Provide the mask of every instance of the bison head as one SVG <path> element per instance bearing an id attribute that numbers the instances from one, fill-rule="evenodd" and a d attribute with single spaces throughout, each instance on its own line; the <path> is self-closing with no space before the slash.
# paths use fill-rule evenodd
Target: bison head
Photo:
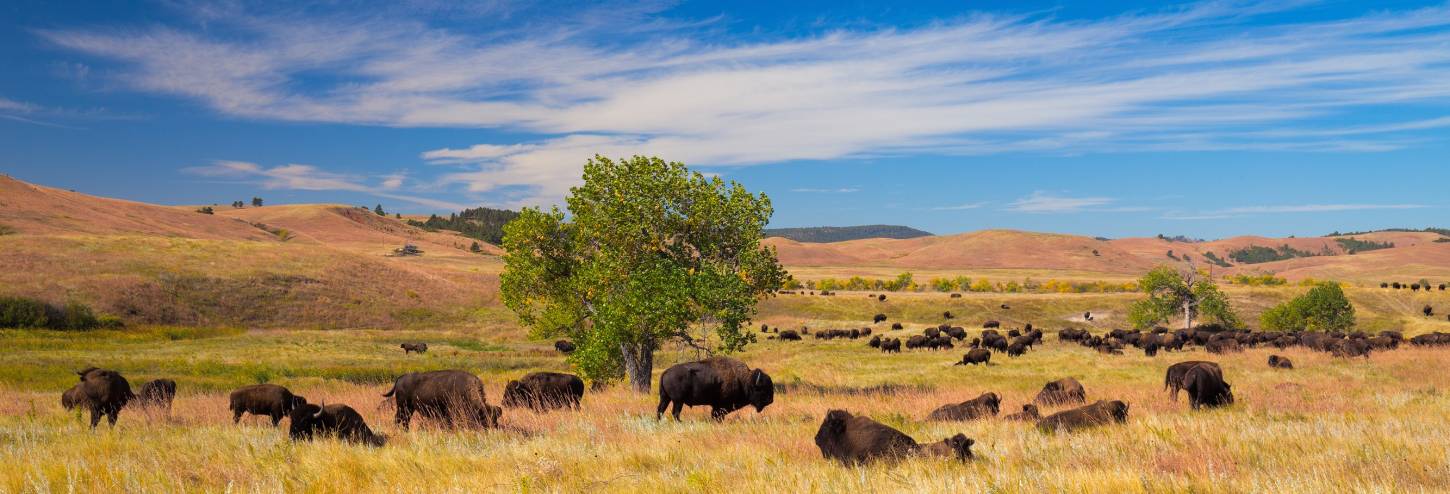
<path id="1" fill-rule="evenodd" d="M 759 369 L 755 369 L 750 375 L 749 396 L 749 403 L 759 412 L 763 411 L 767 406 L 773 403 L 774 389 L 773 381 L 766 373 Z"/>
<path id="2" fill-rule="evenodd" d="M 1127 419 L 1129 405 L 1123 402 L 1115 400 L 1109 403 L 1110 413 L 1116 422 L 1125 422 Z"/>
<path id="3" fill-rule="evenodd" d="M 528 401 L 527 391 L 523 385 L 518 380 L 512 380 L 506 386 L 504 393 L 502 402 L 503 406 L 513 408 L 526 405 Z"/>
<path id="4" fill-rule="evenodd" d="M 293 395 L 288 398 L 284 404 L 284 413 L 290 413 L 301 407 L 308 405 L 307 401 L 303 396 Z"/>
<path id="5" fill-rule="evenodd" d="M 926 453 L 931 456 L 949 457 L 957 459 L 959 461 L 964 461 L 973 457 L 970 447 L 976 442 L 960 433 L 956 435 L 925 447 Z"/>
<path id="6" fill-rule="evenodd" d="M 289 428 L 289 437 L 294 441 L 299 440 L 310 439 L 321 421 L 323 413 L 322 406 L 307 404 L 304 402 L 291 410 L 289 414 L 290 423 Z"/>

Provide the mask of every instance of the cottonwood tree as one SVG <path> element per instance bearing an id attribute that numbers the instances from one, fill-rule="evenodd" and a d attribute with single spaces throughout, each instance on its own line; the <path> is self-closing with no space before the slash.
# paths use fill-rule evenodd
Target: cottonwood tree
<path id="1" fill-rule="evenodd" d="M 1194 319 L 1200 316 L 1227 326 L 1238 326 L 1242 324 L 1232 309 L 1226 297 L 1209 277 L 1198 272 L 1191 263 L 1185 263 L 1185 269 L 1180 270 L 1170 266 L 1160 266 L 1145 274 L 1138 282 L 1139 289 L 1148 295 L 1145 299 L 1134 303 L 1129 310 L 1129 320 L 1136 328 L 1145 328 L 1182 316 L 1184 329 L 1192 328 Z"/>
<path id="2" fill-rule="evenodd" d="M 682 163 L 641 156 L 616 161 L 596 155 L 584 165 L 583 186 L 573 187 L 567 200 L 568 217 L 558 209 L 527 208 L 504 227 L 505 270 L 501 275 L 502 299 L 536 337 L 568 336 L 577 345 L 569 361 L 592 381 L 609 381 L 625 375 L 635 390 L 649 392 L 654 353 L 667 341 L 677 341 L 708 353 L 737 351 L 754 341 L 754 334 L 743 329 L 754 314 L 757 300 L 778 290 L 788 278 L 773 249 L 759 244 L 773 209 L 765 194 L 753 195 L 739 184 L 690 172 Z"/>

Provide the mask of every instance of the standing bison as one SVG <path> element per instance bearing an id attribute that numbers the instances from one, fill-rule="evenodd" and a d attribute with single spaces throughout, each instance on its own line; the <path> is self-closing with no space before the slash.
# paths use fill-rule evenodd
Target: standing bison
<path id="1" fill-rule="evenodd" d="M 1222 371 L 1218 364 L 1213 362 L 1201 361 L 1185 361 L 1173 365 L 1168 368 L 1165 374 L 1164 385 L 1164 389 L 1170 392 L 1170 397 L 1175 401 L 1179 390 L 1186 387 L 1185 377 L 1192 368 L 1199 367 L 1205 367 L 1211 372 L 1222 375 Z"/>
<path id="2" fill-rule="evenodd" d="M 965 365 L 988 364 L 991 357 L 991 352 L 985 349 L 979 348 L 973 348 L 966 353 L 961 361 L 954 365 Z"/>
<path id="3" fill-rule="evenodd" d="M 117 371 L 94 368 L 89 368 L 76 373 L 81 377 L 79 386 L 81 398 L 76 406 L 85 406 L 91 413 L 90 426 L 93 430 L 98 424 L 102 416 L 106 416 L 109 424 L 114 427 L 121 410 L 136 397 L 132 391 L 128 381 Z"/>
<path id="4" fill-rule="evenodd" d="M 176 393 L 176 385 L 175 381 L 168 379 L 157 379 L 145 383 L 140 386 L 138 396 L 139 404 L 144 407 L 162 409 L 169 412 Z"/>
<path id="5" fill-rule="evenodd" d="M 382 446 L 386 440 L 383 436 L 376 434 L 369 428 L 360 414 L 352 408 L 343 404 L 321 405 L 302 404 L 291 411 L 290 415 L 289 437 L 294 441 L 311 440 L 316 436 L 328 436 L 352 442 L 374 446 Z"/>
<path id="6" fill-rule="evenodd" d="M 711 418 L 719 422 L 729 413 L 748 405 L 760 412 L 773 402 L 774 388 L 771 378 L 761 369 L 751 369 L 741 361 L 726 357 L 713 357 L 700 361 L 678 364 L 667 369 L 660 377 L 660 399 L 657 409 L 657 421 L 662 417 L 667 407 L 673 402 L 672 416 L 679 422 L 683 406 L 711 406 Z"/>
<path id="7" fill-rule="evenodd" d="M 1037 421 L 1037 427 L 1044 432 L 1052 432 L 1059 431 L 1068 432 L 1080 429 L 1116 423 L 1122 423 L 1126 421 L 1128 412 L 1128 405 L 1121 401 L 1104 401 L 1100 400 L 1092 404 L 1077 408 L 1056 413 Z"/>
<path id="8" fill-rule="evenodd" d="M 868 463 L 877 460 L 893 460 L 912 455 L 952 458 L 962 462 L 973 457 L 970 448 L 975 442 L 961 433 L 936 443 L 922 445 L 902 432 L 863 416 L 855 416 L 845 410 L 829 410 L 815 437 L 815 442 L 824 457 L 849 465 Z"/>
<path id="9" fill-rule="evenodd" d="M 903 344 L 899 338 L 890 338 L 892 339 L 882 341 L 880 347 L 883 352 L 888 353 L 900 353 Z"/>
<path id="10" fill-rule="evenodd" d="M 229 397 L 229 408 L 233 414 L 235 424 L 239 422 L 244 413 L 267 416 L 271 418 L 273 427 L 277 427 L 282 418 L 287 416 L 299 406 L 306 404 L 305 398 L 296 395 L 286 388 L 275 384 L 260 384 L 245 386 L 232 392 Z"/>
<path id="11" fill-rule="evenodd" d="M 395 398 L 395 422 L 405 429 L 409 428 L 412 416 L 415 412 L 423 417 L 441 422 L 448 428 L 453 428 L 458 421 L 468 426 L 496 427 L 502 410 L 487 403 L 484 386 L 477 376 L 461 370 L 441 370 L 406 374 L 396 379 L 391 389 L 382 396 Z"/>
<path id="12" fill-rule="evenodd" d="M 884 314 L 877 313 L 873 318 L 873 323 L 879 323 L 883 322 L 887 320 L 887 316 Z"/>
<path id="13" fill-rule="evenodd" d="M 416 353 L 422 354 L 428 352 L 428 344 L 421 342 L 415 342 L 411 343 L 403 343 L 399 346 L 405 351 L 405 354 Z"/>
<path id="14" fill-rule="evenodd" d="M 988 392 L 974 399 L 959 403 L 941 406 L 928 415 L 928 420 L 941 421 L 958 421 L 973 420 L 996 416 L 999 412 L 1000 398 L 996 393 Z"/>
<path id="15" fill-rule="evenodd" d="M 559 352 L 565 354 L 570 354 L 574 352 L 576 348 L 575 344 L 567 340 L 559 340 L 554 343 L 555 349 Z"/>
<path id="16" fill-rule="evenodd" d="M 1034 399 L 1034 403 L 1042 405 L 1058 405 L 1085 402 L 1085 389 L 1076 379 L 1068 377 L 1059 380 L 1047 383 Z"/>
<path id="17" fill-rule="evenodd" d="M 985 329 L 995 328 L 999 328 L 1002 324 L 998 321 L 994 320 L 989 320 L 984 322 L 982 327 Z"/>
<path id="18" fill-rule="evenodd" d="M 580 377 L 570 374 L 551 372 L 533 372 L 518 380 L 510 381 L 505 387 L 502 404 L 508 408 L 523 407 L 539 412 L 562 408 L 580 408 L 580 402 L 584 393 L 584 383 Z"/>
<path id="19" fill-rule="evenodd" d="M 1189 397 L 1191 408 L 1196 409 L 1203 407 L 1216 407 L 1230 405 L 1234 400 L 1230 385 L 1223 380 L 1221 370 L 1200 365 L 1189 369 L 1183 379 L 1183 386 Z"/>

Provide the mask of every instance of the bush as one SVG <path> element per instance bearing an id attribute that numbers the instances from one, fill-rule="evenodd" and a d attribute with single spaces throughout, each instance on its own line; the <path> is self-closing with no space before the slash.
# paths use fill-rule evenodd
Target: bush
<path id="1" fill-rule="evenodd" d="M 1318 285 L 1303 295 L 1265 311 L 1260 318 L 1262 329 L 1268 331 L 1343 331 L 1353 328 L 1355 323 L 1355 312 L 1353 307 L 1345 296 L 1339 284 L 1332 282 L 1325 282 Z"/>
<path id="2" fill-rule="evenodd" d="M 51 312 L 50 308 L 45 304 L 36 300 L 18 297 L 0 297 L 0 327 L 11 328 L 37 328 L 48 327 L 50 320 L 49 316 Z"/>
<path id="3" fill-rule="evenodd" d="M 89 306 L 76 302 L 68 302 L 60 311 L 60 316 L 54 325 L 55 329 L 74 330 L 87 330 L 96 328 L 100 326 L 100 322 Z"/>

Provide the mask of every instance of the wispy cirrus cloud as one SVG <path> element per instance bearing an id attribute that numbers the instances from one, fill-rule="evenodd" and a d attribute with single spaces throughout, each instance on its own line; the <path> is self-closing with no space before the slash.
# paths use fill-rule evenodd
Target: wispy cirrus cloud
<path id="1" fill-rule="evenodd" d="M 187 168 L 182 171 L 201 176 L 236 179 L 255 182 L 263 188 L 273 189 L 317 191 L 342 191 L 363 193 L 374 196 L 402 201 L 431 208 L 460 210 L 471 206 L 453 202 L 392 192 L 402 186 L 402 174 L 392 174 L 379 177 L 365 177 L 329 172 L 310 165 L 291 164 L 268 167 L 249 162 L 220 160 L 208 165 Z M 369 185 L 368 181 L 376 181 L 377 185 Z"/>
<path id="2" fill-rule="evenodd" d="M 1422 204 L 1304 204 L 1298 205 L 1250 206 L 1227 208 L 1196 213 L 1188 213 L 1170 212 L 1163 215 L 1163 219 L 1188 220 L 1202 220 L 1225 219 L 1258 215 L 1273 214 L 1319 213 L 1354 211 L 1392 210 L 1402 210 L 1423 209 L 1431 206 Z"/>
<path id="3" fill-rule="evenodd" d="M 854 193 L 860 191 L 860 189 L 856 187 L 844 187 L 840 188 L 796 188 L 790 189 L 791 192 L 804 193 L 833 193 L 837 194 L 850 193 Z"/>
<path id="4" fill-rule="evenodd" d="M 930 210 L 939 211 L 948 211 L 965 210 L 978 209 L 987 206 L 988 202 L 973 202 L 975 203 L 970 203 L 948 206 L 944 206 L 929 208 Z"/>
<path id="5" fill-rule="evenodd" d="M 240 8 L 205 14 L 208 25 L 226 29 L 167 26 L 43 30 L 37 34 L 54 45 L 118 65 L 121 81 L 138 90 L 189 98 L 225 115 L 254 119 L 417 127 L 493 128 L 523 137 L 420 151 L 423 160 L 463 167 L 441 173 L 440 180 L 477 193 L 520 190 L 518 202 L 554 202 L 577 182 L 582 161 L 593 155 L 656 154 L 693 164 L 720 166 L 910 154 L 1056 153 L 1225 150 L 1378 152 L 1417 146 L 1445 125 L 1441 118 L 1344 127 L 1344 113 L 1394 104 L 1443 108 L 1450 99 L 1450 6 L 1383 12 L 1360 17 L 1289 23 L 1255 17 L 1298 4 L 1209 3 L 1088 20 L 978 14 L 914 27 L 836 29 L 800 36 L 735 40 L 710 30 L 682 29 L 711 19 L 674 21 L 655 15 L 658 6 L 625 12 L 633 22 L 581 22 L 586 16 L 562 16 L 559 25 L 467 31 L 430 19 L 437 9 L 413 7 L 383 17 L 309 11 L 257 14 Z M 1013 206 L 1024 212 L 1074 211 L 1104 205 L 1036 201 Z M 618 25 L 641 26 L 619 34 Z"/>
<path id="6" fill-rule="evenodd" d="M 1137 207 L 1108 206 L 1117 202 L 1115 198 L 1103 197 L 1073 197 L 1058 195 L 1041 191 L 1034 192 L 1007 205 L 1006 211 L 1037 214 L 1054 213 L 1111 212 L 1138 212 L 1150 210 L 1149 208 Z"/>

